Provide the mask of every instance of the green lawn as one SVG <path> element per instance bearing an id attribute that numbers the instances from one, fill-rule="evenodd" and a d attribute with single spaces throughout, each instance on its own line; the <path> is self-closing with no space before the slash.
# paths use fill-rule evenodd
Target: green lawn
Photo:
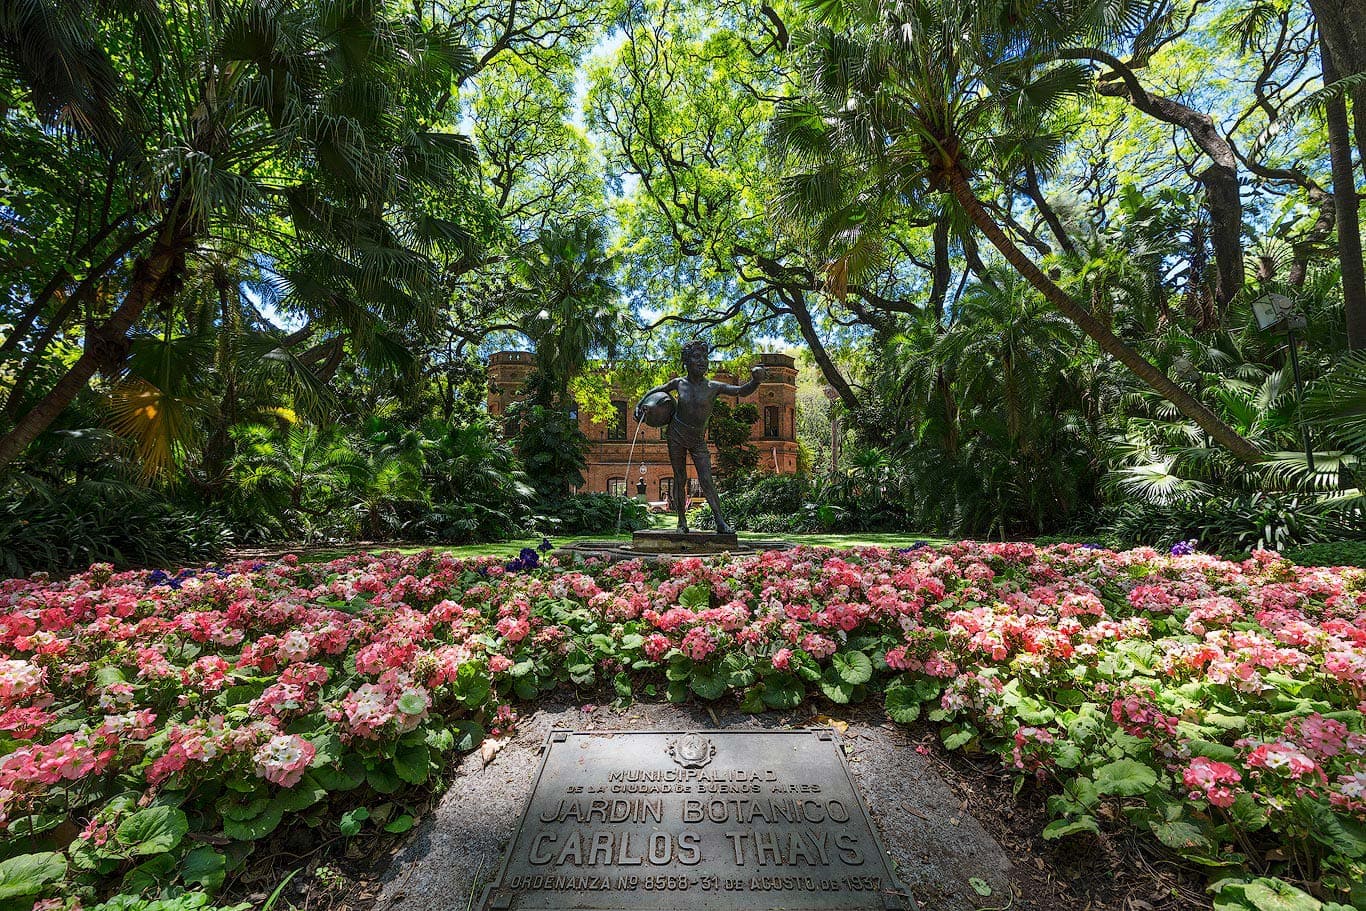
<path id="1" fill-rule="evenodd" d="M 740 532 L 740 540 L 782 540 L 797 544 L 836 547 L 876 546 L 889 547 L 905 547 L 920 541 L 932 544 L 948 543 L 948 539 L 913 533 L 813 534 L 767 534 Z M 538 545 L 539 539 L 526 538 L 522 540 L 458 546 L 403 545 L 374 547 L 368 549 L 396 550 L 405 553 L 414 553 L 429 549 L 453 554 L 459 557 L 469 557 L 489 555 L 514 557 L 523 547 Z M 358 551 L 357 546 L 340 546 L 332 548 L 321 548 L 300 553 L 301 558 L 310 562 L 328 561 Z M 629 541 L 631 536 L 627 534 L 581 535 L 552 537 L 550 541 L 558 547 L 580 541 Z"/>

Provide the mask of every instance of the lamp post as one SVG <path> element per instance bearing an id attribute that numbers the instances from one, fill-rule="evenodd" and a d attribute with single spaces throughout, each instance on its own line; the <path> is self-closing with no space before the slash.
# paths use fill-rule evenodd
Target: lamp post
<path id="1" fill-rule="evenodd" d="M 1296 330 L 1303 330 L 1307 324 L 1303 313 L 1291 298 L 1277 293 L 1269 293 L 1253 301 L 1252 307 L 1259 329 L 1266 332 L 1284 328 L 1286 332 L 1293 377 L 1296 386 L 1297 404 L 1302 408 L 1304 395 L 1298 355 Z M 1316 465 L 1307 427 L 1301 412 L 1300 419 L 1300 430 L 1308 468 L 1311 475 L 1316 474 Z"/>

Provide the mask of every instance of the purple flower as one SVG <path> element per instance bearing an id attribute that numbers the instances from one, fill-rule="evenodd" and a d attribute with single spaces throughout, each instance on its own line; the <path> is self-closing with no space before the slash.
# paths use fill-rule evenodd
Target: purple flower
<path id="1" fill-rule="evenodd" d="M 1198 543 L 1198 539 L 1190 539 L 1192 540 L 1176 542 L 1170 549 L 1171 556 L 1188 556 L 1195 552 Z"/>

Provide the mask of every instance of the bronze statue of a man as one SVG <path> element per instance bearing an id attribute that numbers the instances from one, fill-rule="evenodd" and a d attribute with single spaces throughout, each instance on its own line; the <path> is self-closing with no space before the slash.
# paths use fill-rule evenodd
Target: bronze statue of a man
<path id="1" fill-rule="evenodd" d="M 673 496 L 680 531 L 687 532 L 686 511 L 687 472 L 686 467 L 687 455 L 691 454 L 701 489 L 711 509 L 718 533 L 731 533 L 732 529 L 726 522 L 722 513 L 711 472 L 711 464 L 706 434 L 706 427 L 716 398 L 720 395 L 744 396 L 754 392 L 763 380 L 766 371 L 758 365 L 751 370 L 751 379 L 743 385 L 734 385 L 706 379 L 705 373 L 709 362 L 708 346 L 700 340 L 686 343 L 682 350 L 682 361 L 687 374 L 647 391 L 635 410 L 636 421 L 640 421 L 646 399 L 657 393 L 677 393 L 673 417 L 668 426 L 668 446 L 674 478 Z"/>

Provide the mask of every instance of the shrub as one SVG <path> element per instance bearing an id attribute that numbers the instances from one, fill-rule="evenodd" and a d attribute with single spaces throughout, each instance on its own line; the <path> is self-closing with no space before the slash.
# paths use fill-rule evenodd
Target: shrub
<path id="1" fill-rule="evenodd" d="M 1346 566 L 1366 568 L 1366 541 L 1335 541 L 1290 548 L 1285 553 L 1286 558 L 1299 565 L 1330 567 Z"/>
<path id="2" fill-rule="evenodd" d="M 648 507 L 636 500 L 605 493 L 582 493 L 542 502 L 538 509 L 537 524 L 546 532 L 559 535 L 610 535 L 619 527 L 623 533 L 650 527 Z"/>
<path id="3" fill-rule="evenodd" d="M 803 512 L 812 497 L 813 483 L 808 475 L 787 475 L 759 474 L 746 476 L 727 486 L 725 503 L 727 510 L 732 511 L 738 516 L 769 515 L 793 515 Z"/>
<path id="4" fill-rule="evenodd" d="M 1128 501 L 1101 508 L 1097 518 L 1099 540 L 1117 546 L 1150 545 L 1165 549 L 1180 541 L 1197 540 L 1203 550 L 1236 558 L 1244 557 L 1257 548 L 1284 550 L 1293 547 L 1362 535 L 1363 528 L 1320 513 L 1294 496 L 1256 493 L 1229 497 L 1215 497 L 1187 503 L 1162 504 L 1140 501 Z"/>
<path id="5" fill-rule="evenodd" d="M 759 473 L 730 481 L 721 494 L 724 511 L 733 526 L 746 531 L 793 534 L 863 530 L 849 509 L 837 502 L 827 502 L 839 499 L 833 489 L 822 485 L 807 475 L 779 475 Z M 713 529 L 715 524 L 709 507 L 704 502 L 694 506 L 689 515 L 689 524 L 699 529 Z M 894 522 L 892 527 L 905 527 Z"/>
<path id="6" fill-rule="evenodd" d="M 0 572 L 16 577 L 39 571 L 63 574 L 103 561 L 118 567 L 177 566 L 213 559 L 232 542 L 225 520 L 214 512 L 181 508 L 149 490 L 130 487 L 111 493 L 104 484 L 77 485 L 0 501 Z"/>

